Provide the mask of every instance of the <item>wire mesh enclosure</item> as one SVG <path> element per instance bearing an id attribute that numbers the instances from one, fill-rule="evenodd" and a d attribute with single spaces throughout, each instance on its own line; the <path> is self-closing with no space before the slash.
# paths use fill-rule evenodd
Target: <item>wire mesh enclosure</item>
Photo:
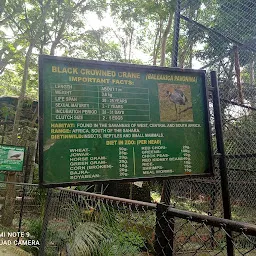
<path id="1" fill-rule="evenodd" d="M 133 256 L 151 255 L 227 255 L 227 238 L 232 231 L 232 243 L 234 247 L 234 255 L 256 255 L 256 226 L 241 222 L 232 221 L 210 216 L 177 209 L 166 205 L 149 203 L 92 193 L 62 188 L 48 190 L 48 198 L 46 189 L 42 190 L 28 184 L 20 184 L 16 186 L 25 190 L 22 215 L 19 211 L 21 205 L 17 203 L 17 221 L 21 216 L 22 220 L 19 231 L 30 232 L 31 239 L 40 239 L 40 251 L 41 255 L 121 255 Z M 35 206 L 33 213 L 28 209 L 31 205 Z M 34 252 L 38 252 L 38 248 L 34 247 Z M 49 207 L 40 209 L 41 205 Z"/>
<path id="2" fill-rule="evenodd" d="M 255 47 L 255 3 L 251 1 L 189 1 L 181 0 L 180 10 L 179 37 L 173 33 L 174 40 L 178 40 L 177 59 L 177 66 L 185 68 L 198 68 L 217 71 L 220 91 L 221 115 L 222 119 L 224 143 L 228 173 L 228 189 L 230 194 L 232 218 L 236 220 L 243 220 L 248 222 L 255 223 L 255 193 L 256 135 L 255 122 L 256 118 L 256 89 L 254 75 L 255 69 L 254 65 Z M 213 115 L 212 94 L 210 88 L 210 76 L 208 80 L 212 131 L 212 137 L 215 156 L 215 174 L 213 178 L 205 179 L 194 178 L 169 180 L 167 193 L 171 195 L 171 202 L 176 208 L 210 214 L 216 216 L 223 216 L 223 206 L 221 194 L 221 186 L 218 151 L 216 145 L 216 134 Z M 206 16 L 210 12 L 212 16 Z"/>

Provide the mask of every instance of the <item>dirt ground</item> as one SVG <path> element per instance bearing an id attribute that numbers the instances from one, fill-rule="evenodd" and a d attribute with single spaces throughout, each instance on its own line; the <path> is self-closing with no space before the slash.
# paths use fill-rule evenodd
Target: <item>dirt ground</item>
<path id="1" fill-rule="evenodd" d="M 27 252 L 26 252 L 18 247 L 13 245 L 0 245 L 0 255 L 3 256 L 28 256 L 33 255 L 29 253 Z"/>

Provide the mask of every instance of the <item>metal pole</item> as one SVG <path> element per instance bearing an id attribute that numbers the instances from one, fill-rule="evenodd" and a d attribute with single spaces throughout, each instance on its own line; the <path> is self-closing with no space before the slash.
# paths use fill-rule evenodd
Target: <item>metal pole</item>
<path id="1" fill-rule="evenodd" d="M 47 191 L 47 196 L 45 206 L 44 217 L 42 227 L 42 231 L 40 243 L 39 256 L 45 256 L 45 252 L 46 240 L 47 231 L 49 219 L 50 209 L 50 205 L 52 194 L 52 189 L 49 188 Z"/>
<path id="2" fill-rule="evenodd" d="M 221 115 L 220 101 L 218 84 L 216 71 L 211 71 L 210 76 L 211 74 L 211 82 L 213 89 L 213 105 L 214 111 L 215 127 L 218 153 L 220 154 L 219 161 L 219 165 L 221 181 L 222 197 L 224 214 L 224 218 L 226 219 L 230 219 L 231 221 L 231 212 L 230 197 L 228 179 L 228 175 L 227 171 L 225 154 L 223 134 L 223 128 L 222 124 Z M 231 232 L 228 231 L 226 236 L 227 246 L 227 255 L 229 256 L 233 256 L 234 254 L 234 250 L 232 240 L 232 236 Z"/>
<path id="3" fill-rule="evenodd" d="M 211 192 L 210 207 L 210 212 L 208 212 L 209 217 L 210 216 L 213 216 L 215 211 L 216 199 L 216 186 L 214 183 L 213 188 L 211 188 L 212 194 Z M 210 238 L 211 244 L 211 249 L 213 250 L 215 246 L 215 238 L 214 240 L 215 231 L 213 226 L 211 226 L 210 231 L 211 229 L 210 233 L 211 239 Z"/>
<path id="4" fill-rule="evenodd" d="M 177 67 L 178 65 L 178 56 L 179 40 L 180 22 L 180 13 L 181 5 L 180 0 L 177 0 L 176 5 L 175 15 L 174 20 L 174 30 L 173 41 L 172 46 L 173 44 L 172 64 L 172 67 Z"/>
<path id="5" fill-rule="evenodd" d="M 172 256 L 173 254 L 174 238 L 174 219 L 173 215 L 169 212 L 168 211 L 168 206 L 163 204 L 157 204 L 156 215 L 155 236 L 154 246 L 155 252 L 157 256 Z"/>

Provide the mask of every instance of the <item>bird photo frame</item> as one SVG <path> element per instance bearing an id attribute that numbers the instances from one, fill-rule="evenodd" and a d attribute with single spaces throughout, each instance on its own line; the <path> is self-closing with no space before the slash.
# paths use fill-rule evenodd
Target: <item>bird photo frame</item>
<path id="1" fill-rule="evenodd" d="M 169 84 L 159 83 L 158 86 L 159 97 L 160 109 L 160 121 L 163 122 L 193 122 L 193 112 L 192 105 L 191 92 L 190 85 L 181 85 Z"/>

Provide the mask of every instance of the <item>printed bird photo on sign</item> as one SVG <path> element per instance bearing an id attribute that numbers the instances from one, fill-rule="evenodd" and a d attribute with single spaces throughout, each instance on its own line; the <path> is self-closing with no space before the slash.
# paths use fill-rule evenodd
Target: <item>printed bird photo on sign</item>
<path id="1" fill-rule="evenodd" d="M 23 160 L 24 154 L 24 152 L 19 151 L 9 150 L 7 158 L 9 159 L 7 160 Z"/>
<path id="2" fill-rule="evenodd" d="M 160 122 L 170 122 L 193 121 L 193 114 L 191 94 L 191 90 L 189 85 L 178 85 L 159 83 L 158 85 L 158 89 L 160 108 Z"/>

